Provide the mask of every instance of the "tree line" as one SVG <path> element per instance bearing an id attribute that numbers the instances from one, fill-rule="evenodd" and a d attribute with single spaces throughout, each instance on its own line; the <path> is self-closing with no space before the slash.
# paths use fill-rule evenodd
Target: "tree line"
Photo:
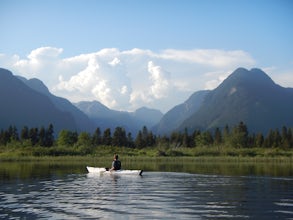
<path id="1" fill-rule="evenodd" d="M 75 131 L 65 130 L 61 130 L 55 139 L 53 125 L 51 124 L 47 127 L 33 128 L 23 127 L 20 134 L 15 126 L 10 126 L 8 129 L 0 131 L 0 145 L 4 146 L 10 143 L 19 143 L 26 146 L 40 146 L 44 147 L 61 146 L 65 147 L 76 146 L 83 146 L 91 148 L 103 145 L 104 146 L 119 146 L 142 149 L 149 147 L 156 147 L 160 146 L 169 147 L 183 147 L 190 148 L 208 146 L 206 147 L 219 146 L 223 146 L 239 148 L 283 148 L 288 149 L 293 148 L 293 135 L 292 128 L 288 128 L 284 125 L 281 130 L 277 129 L 271 129 L 265 137 L 262 133 L 254 134 L 249 134 L 247 126 L 242 122 L 231 128 L 227 125 L 222 129 L 217 128 L 213 130 L 209 130 L 203 131 L 199 130 L 195 130 L 191 133 L 188 132 L 186 128 L 184 132 L 174 132 L 169 136 L 160 136 L 156 135 L 145 126 L 140 130 L 138 132 L 135 138 L 133 138 L 131 133 L 126 131 L 123 127 L 116 127 L 113 132 L 108 128 L 102 131 L 98 127 L 93 133 L 83 132 L 79 133 Z"/>

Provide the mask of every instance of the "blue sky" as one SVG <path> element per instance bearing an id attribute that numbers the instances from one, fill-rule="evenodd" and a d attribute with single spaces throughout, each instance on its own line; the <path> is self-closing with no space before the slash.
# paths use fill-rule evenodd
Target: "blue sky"
<path id="1" fill-rule="evenodd" d="M 72 101 L 88 100 L 98 100 L 109 107 L 124 110 L 133 110 L 144 105 L 165 111 L 182 102 L 195 91 L 202 89 L 211 89 L 215 87 L 237 67 L 242 66 L 247 68 L 258 67 L 266 71 L 274 81 L 286 87 L 293 87 L 293 1 L 285 0 L 242 1 L 214 0 L 141 0 L 137 1 L 109 0 L 102 1 L 96 0 L 56 0 L 30 1 L 0 0 L 0 65 L 28 78 L 36 77 L 42 80 L 54 94 L 66 97 Z M 95 81 L 92 85 L 86 81 Z M 152 88 L 150 93 L 146 88 Z"/>

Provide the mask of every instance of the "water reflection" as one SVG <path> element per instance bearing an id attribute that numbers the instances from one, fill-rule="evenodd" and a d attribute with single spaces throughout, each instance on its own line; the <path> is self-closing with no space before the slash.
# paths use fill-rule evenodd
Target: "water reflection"
<path id="1" fill-rule="evenodd" d="M 137 161 L 124 161 L 122 165 L 128 169 L 138 169 L 138 165 L 139 163 L 139 168 L 148 171 L 182 172 L 186 173 L 203 174 L 238 176 L 258 176 L 293 177 L 293 163 L 279 163 L 275 162 L 269 163 L 249 163 L 241 162 L 243 163 L 233 162 L 199 162 L 179 160 L 173 161 L 161 159 L 157 161 L 141 161 L 137 163 Z M 87 172 L 85 168 L 88 165 L 96 166 L 96 164 L 85 164 L 85 162 L 76 163 L 64 162 L 1 162 L 0 167 L 0 182 L 3 180 L 27 179 L 38 178 L 44 178 L 57 176 L 61 177 L 69 173 L 76 174 L 83 174 Z M 104 164 L 108 164 L 107 160 Z"/>
<path id="2" fill-rule="evenodd" d="M 125 219 L 203 219 L 220 218 L 224 219 L 228 218 L 279 219 L 293 218 L 292 208 L 293 204 L 293 179 L 289 177 L 241 176 L 209 175 L 168 172 L 145 172 L 143 177 L 137 176 L 118 176 L 91 174 L 84 173 L 71 173 L 72 168 L 67 169 L 59 167 L 55 172 L 50 169 L 41 176 L 37 177 L 41 170 L 27 178 L 20 178 L 1 180 L 0 203 L 0 218 L 13 219 L 25 218 L 34 219 L 38 218 L 51 219 L 111 219 L 116 218 Z"/>

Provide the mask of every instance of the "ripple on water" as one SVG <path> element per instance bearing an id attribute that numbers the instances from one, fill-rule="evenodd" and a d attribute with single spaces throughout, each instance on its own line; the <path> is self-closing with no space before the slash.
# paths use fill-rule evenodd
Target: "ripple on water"
<path id="1" fill-rule="evenodd" d="M 227 218 L 251 218 L 263 216 L 282 218 L 292 218 L 293 196 L 292 179 L 281 179 L 254 177 L 236 177 L 177 173 L 145 172 L 145 176 L 125 177 L 86 174 L 74 175 L 68 175 L 61 178 L 50 178 L 46 180 L 39 180 L 35 179 L 28 182 L 14 184 L 10 182 L 3 185 L 0 194 L 0 218 L 8 218 L 15 219 L 23 217 L 51 219 L 77 219 L 118 218 L 148 219 L 153 218 L 158 219 L 162 218 L 166 219 Z"/>

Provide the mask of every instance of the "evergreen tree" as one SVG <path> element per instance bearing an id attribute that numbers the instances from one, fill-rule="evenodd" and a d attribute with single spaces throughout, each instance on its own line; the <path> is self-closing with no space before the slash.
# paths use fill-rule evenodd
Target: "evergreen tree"
<path id="1" fill-rule="evenodd" d="M 210 132 L 211 131 L 206 131 L 204 132 L 203 132 L 199 135 L 197 135 L 196 140 L 197 146 L 209 146 L 213 144 L 213 138 Z"/>
<path id="2" fill-rule="evenodd" d="M 93 139 L 92 141 L 94 146 L 97 146 L 101 144 L 102 142 L 101 132 L 99 127 L 97 128 L 96 129 L 93 135 L 92 139 Z"/>
<path id="3" fill-rule="evenodd" d="M 286 128 L 288 127 L 284 126 L 282 128 L 281 139 L 281 143 L 282 147 L 286 148 L 290 148 L 291 135 L 290 132 L 292 130 L 288 129 Z"/>
<path id="4" fill-rule="evenodd" d="M 45 144 L 46 132 L 44 127 L 41 127 L 39 133 L 39 141 L 38 141 L 40 146 L 45 146 Z"/>
<path id="5" fill-rule="evenodd" d="M 264 141 L 264 146 L 265 148 L 269 148 L 273 146 L 274 138 L 273 130 L 271 129 L 270 129 L 267 136 Z"/>
<path id="6" fill-rule="evenodd" d="M 170 140 L 173 146 L 173 144 L 176 146 L 181 146 L 182 144 L 182 135 L 178 132 L 172 132 L 170 138 Z"/>
<path id="7" fill-rule="evenodd" d="M 54 129 L 52 124 L 51 123 L 46 131 L 45 136 L 45 145 L 46 147 L 50 147 L 53 146 L 54 142 Z"/>
<path id="8" fill-rule="evenodd" d="M 233 147 L 240 148 L 247 147 L 248 141 L 248 131 L 246 125 L 241 121 L 238 126 L 235 126 L 231 135 L 230 136 L 230 143 Z"/>
<path id="9" fill-rule="evenodd" d="M 182 143 L 183 147 L 190 147 L 190 138 L 189 137 L 187 128 L 185 128 L 184 133 L 182 139 Z"/>
<path id="10" fill-rule="evenodd" d="M 29 128 L 26 126 L 25 125 L 21 131 L 21 140 L 24 141 L 29 139 Z"/>
<path id="11" fill-rule="evenodd" d="M 230 143 L 230 129 L 228 125 L 227 124 L 224 128 L 223 133 L 223 141 L 226 146 L 228 146 Z"/>
<path id="12" fill-rule="evenodd" d="M 214 136 L 214 144 L 219 145 L 222 143 L 222 136 L 221 132 L 219 128 L 216 128 Z"/>
<path id="13" fill-rule="evenodd" d="M 78 140 L 78 136 L 77 132 L 73 132 L 68 130 L 61 130 L 59 133 L 57 141 L 59 147 L 60 146 L 73 146 Z"/>
<path id="14" fill-rule="evenodd" d="M 127 144 L 127 139 L 125 130 L 121 127 L 116 127 L 116 128 L 113 134 L 112 145 L 117 146 L 126 146 Z"/>
<path id="15" fill-rule="evenodd" d="M 292 148 L 293 148 L 293 132 L 291 128 L 289 128 L 287 134 L 288 141 L 289 143 L 289 147 Z"/>
<path id="16" fill-rule="evenodd" d="M 18 141 L 19 139 L 18 131 L 17 130 L 16 126 L 10 126 L 8 132 L 10 139 L 10 141 Z"/>
<path id="17" fill-rule="evenodd" d="M 156 141 L 156 145 L 160 148 L 161 148 L 165 149 L 170 147 L 170 139 L 166 136 L 165 135 L 161 137 L 158 137 Z M 160 152 L 164 154 L 160 155 L 162 156 L 166 154 L 164 152 Z"/>
<path id="18" fill-rule="evenodd" d="M 142 132 L 142 136 L 145 141 L 147 140 L 148 134 L 148 130 L 146 126 L 143 126 Z"/>
<path id="19" fill-rule="evenodd" d="M 144 140 L 142 133 L 142 131 L 139 131 L 136 137 L 135 142 L 135 146 L 140 149 L 144 148 L 146 145 L 145 141 Z"/>
<path id="20" fill-rule="evenodd" d="M 90 134 L 87 132 L 82 132 L 78 135 L 78 139 L 76 143 L 79 146 L 91 146 L 92 140 Z"/>
<path id="21" fill-rule="evenodd" d="M 31 128 L 29 132 L 29 136 L 31 141 L 32 146 L 36 145 L 38 143 L 39 139 L 39 135 L 38 128 Z"/>
<path id="22" fill-rule="evenodd" d="M 10 140 L 9 132 L 6 130 L 1 130 L 0 135 L 0 144 L 2 145 L 6 145 Z"/>
<path id="23" fill-rule="evenodd" d="M 273 133 L 273 139 L 274 137 L 273 146 L 271 147 L 276 147 L 274 148 L 279 147 L 281 146 L 281 143 L 282 139 L 278 129 L 275 129 Z"/>
<path id="24" fill-rule="evenodd" d="M 112 143 L 111 130 L 112 129 L 108 128 L 104 131 L 102 141 L 104 145 L 106 145 L 110 146 Z"/>
<path id="25" fill-rule="evenodd" d="M 150 146 L 154 146 L 156 142 L 156 136 L 150 131 L 148 134 L 147 141 L 147 145 Z"/>
<path id="26" fill-rule="evenodd" d="M 262 133 L 258 133 L 256 136 L 255 141 L 255 147 L 263 147 L 264 142 L 264 138 Z"/>
<path id="27" fill-rule="evenodd" d="M 127 135 L 127 146 L 131 148 L 135 147 L 134 144 L 131 132 L 130 131 Z"/>
<path id="28" fill-rule="evenodd" d="M 193 143 L 194 148 L 195 147 L 200 145 L 199 144 L 198 140 L 201 134 L 201 131 L 199 130 L 195 130 L 192 136 L 193 140 L 194 145 Z"/>

